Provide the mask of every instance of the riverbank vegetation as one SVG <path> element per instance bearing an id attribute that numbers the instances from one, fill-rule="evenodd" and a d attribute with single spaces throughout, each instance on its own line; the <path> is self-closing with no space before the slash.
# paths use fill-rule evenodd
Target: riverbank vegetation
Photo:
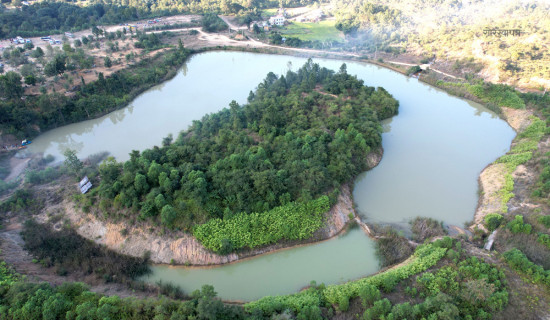
<path id="1" fill-rule="evenodd" d="M 12 92 L 7 100 L 0 102 L 0 129 L 3 134 L 12 134 L 19 137 L 34 137 L 38 132 L 75 122 L 93 118 L 124 106 L 138 94 L 152 86 L 175 75 L 177 68 L 182 65 L 191 52 L 181 45 L 176 48 L 141 60 L 130 68 L 120 70 L 107 77 L 99 72 L 97 80 L 89 83 L 82 82 L 73 95 L 69 96 L 54 92 L 46 93 L 36 96 L 28 96 L 22 100 L 22 87 L 21 78 L 16 72 L 8 72 L 2 82 L 6 92 Z"/>
<path id="2" fill-rule="evenodd" d="M 265 316 L 285 313 L 289 310 L 299 318 L 318 319 L 335 316 L 331 306 L 336 310 L 336 315 L 354 317 L 365 319 L 410 319 L 473 318 L 484 319 L 497 312 L 507 305 L 508 295 L 504 273 L 494 266 L 478 258 L 469 256 L 465 252 L 459 242 L 454 241 L 449 237 L 432 243 L 419 246 L 411 259 L 402 265 L 376 275 L 340 285 L 322 286 L 312 286 L 308 289 L 296 294 L 284 296 L 268 297 L 246 304 L 245 309 L 250 312 L 261 312 Z M 394 292 L 399 287 L 399 294 Z"/>
<path id="3" fill-rule="evenodd" d="M 327 208 L 327 198 L 321 198 L 323 205 L 319 206 L 314 200 L 325 194 L 329 194 L 330 204 L 334 204 L 341 185 L 366 169 L 366 155 L 380 147 L 381 137 L 380 121 L 397 113 L 398 102 L 382 88 L 368 87 L 355 77 L 348 74 L 344 64 L 337 74 L 310 61 L 296 72 L 290 71 L 279 77 L 272 73 L 249 95 L 248 104 L 241 106 L 232 101 L 228 109 L 206 116 L 200 121 L 195 121 L 188 131 L 182 132 L 174 142 L 170 136 L 164 139 L 162 147 L 132 152 L 129 161 L 121 164 L 111 159 L 100 166 L 101 184 L 87 196 L 91 201 L 97 201 L 104 214 L 114 217 L 131 216 L 160 222 L 163 226 L 191 231 L 192 227 L 218 218 L 209 227 L 219 223 L 230 224 L 253 212 L 263 215 L 270 210 L 282 206 L 281 210 L 265 216 L 281 217 L 293 212 L 305 219 L 302 204 L 285 206 L 295 201 L 316 209 L 309 213 L 316 222 L 306 226 L 308 235 L 311 229 L 319 226 L 318 210 Z M 250 240 L 231 243 L 231 239 L 199 229 L 196 233 L 216 240 L 212 247 L 220 250 L 223 239 L 235 248 L 258 243 Z M 264 239 L 275 239 L 284 234 L 288 235 L 299 230 L 284 230 L 282 226 Z M 237 238 L 244 237 L 244 228 L 250 232 L 255 227 L 240 227 L 226 232 L 233 233 Z M 259 219 L 246 218 L 259 224 Z"/>
<path id="4" fill-rule="evenodd" d="M 53 319 L 58 318 L 83 318 L 150 319 L 154 318 L 173 319 L 183 319 L 191 317 L 199 319 L 268 319 L 284 317 L 295 317 L 299 319 L 314 319 L 331 318 L 335 315 L 374 319 L 473 318 L 484 319 L 499 311 L 507 304 L 508 298 L 504 273 L 494 266 L 478 258 L 469 256 L 461 247 L 459 242 L 447 238 L 420 246 L 410 260 L 405 264 L 373 276 L 344 284 L 327 286 L 314 284 L 309 288 L 297 294 L 264 298 L 248 303 L 244 307 L 222 303 L 211 286 L 205 286 L 200 290 L 194 291 L 186 301 L 174 301 L 163 298 L 146 300 L 133 298 L 122 299 L 116 296 L 107 297 L 100 294 L 90 292 L 86 286 L 80 283 L 68 283 L 55 287 L 45 283 L 37 284 L 28 282 L 8 268 L 4 263 L 0 264 L 0 311 L 9 318 Z"/>

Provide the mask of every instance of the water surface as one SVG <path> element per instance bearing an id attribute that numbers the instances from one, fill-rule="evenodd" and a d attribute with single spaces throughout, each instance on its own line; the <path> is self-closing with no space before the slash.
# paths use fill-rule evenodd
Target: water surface
<path id="1" fill-rule="evenodd" d="M 143 277 L 145 281 L 156 282 L 160 280 L 178 285 L 187 293 L 200 288 L 205 284 L 214 284 L 215 288 L 219 295 L 225 299 L 250 301 L 267 295 L 284 294 L 294 293 L 308 285 L 313 279 L 319 283 L 340 283 L 372 274 L 379 269 L 375 257 L 375 243 L 358 228 L 354 228 L 347 233 L 334 239 L 311 245 L 288 249 L 244 260 L 239 262 L 226 265 L 208 268 L 202 268 L 160 265 L 154 267 L 152 276 Z"/>
<path id="2" fill-rule="evenodd" d="M 347 61 L 347 70 L 365 81 L 367 85 L 385 87 L 400 103 L 399 115 L 385 121 L 383 137 L 384 157 L 377 168 L 360 175 L 356 181 L 353 193 L 358 212 L 366 221 L 406 225 L 409 220 L 418 215 L 433 217 L 446 223 L 460 225 L 472 219 L 477 201 L 477 178 L 484 167 L 507 151 L 515 133 L 508 125 L 482 106 L 449 95 L 442 91 L 390 70 L 367 64 Z M 29 148 L 29 152 L 43 152 L 60 158 L 65 148 L 76 149 L 80 158 L 102 151 L 108 151 L 119 160 L 126 160 L 131 150 L 142 150 L 161 143 L 162 138 L 185 129 L 195 120 L 201 119 L 205 114 L 222 110 L 233 100 L 244 104 L 247 96 L 270 71 L 280 74 L 291 68 L 295 70 L 306 62 L 305 58 L 237 52 L 209 52 L 193 56 L 175 78 L 140 95 L 127 107 L 100 118 L 55 129 L 38 137 Z M 273 295 L 293 292 L 307 285 L 312 280 L 329 284 L 365 276 L 378 270 L 378 261 L 374 253 L 373 242 L 358 229 L 345 236 L 318 244 L 291 249 L 250 259 L 239 263 L 213 268 L 195 268 L 155 266 L 148 281 L 171 281 L 181 285 L 187 292 L 197 289 L 203 284 L 213 284 L 223 298 L 241 300 L 254 299 L 264 295 Z M 314 59 L 323 66 L 338 70 L 343 61 Z"/>

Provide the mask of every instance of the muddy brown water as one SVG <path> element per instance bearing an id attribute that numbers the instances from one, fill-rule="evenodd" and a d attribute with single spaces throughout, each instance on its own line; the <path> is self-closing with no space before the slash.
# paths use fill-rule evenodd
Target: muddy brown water
<path id="1" fill-rule="evenodd" d="M 473 217 L 477 200 L 477 178 L 484 167 L 507 151 L 515 133 L 507 124 L 481 105 L 451 96 L 442 91 L 393 71 L 364 63 L 345 61 L 349 73 L 358 75 L 368 86 L 382 86 L 400 101 L 399 115 L 385 121 L 383 137 L 384 157 L 376 168 L 358 176 L 353 193 L 358 213 L 367 222 L 396 224 L 405 228 L 410 219 L 419 215 L 437 218 L 449 224 L 461 225 Z M 206 114 L 218 111 L 228 106 L 231 99 L 244 104 L 249 93 L 270 71 L 278 74 L 300 67 L 307 59 L 297 57 L 237 52 L 210 52 L 192 56 L 175 78 L 151 89 L 137 97 L 129 106 L 100 118 L 70 125 L 47 132 L 37 138 L 25 152 L 51 154 L 61 161 L 63 151 L 67 148 L 76 149 L 80 158 L 103 151 L 108 151 L 120 161 L 128 159 L 131 150 L 141 150 L 160 144 L 163 137 L 171 133 L 175 135 Z M 374 243 L 359 229 L 354 229 L 347 234 L 321 243 L 280 251 L 224 266 L 205 268 L 172 267 L 160 265 L 153 268 L 153 274 L 144 280 L 153 282 L 160 281 L 177 283 L 188 293 L 204 284 L 212 284 L 222 298 L 237 300 L 251 300 L 263 296 L 295 292 L 314 280 L 328 284 L 337 283 L 371 274 L 379 270 Z M 337 71 L 344 61 L 313 59 L 324 66 Z"/>

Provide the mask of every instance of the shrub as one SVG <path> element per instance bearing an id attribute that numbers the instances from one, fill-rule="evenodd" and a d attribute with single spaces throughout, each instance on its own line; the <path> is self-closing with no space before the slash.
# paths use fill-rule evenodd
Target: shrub
<path id="1" fill-rule="evenodd" d="M 503 216 L 497 213 L 491 213 L 486 215 L 484 219 L 485 223 L 485 225 L 489 231 L 493 231 L 497 229 L 500 225 L 503 219 Z"/>
<path id="2" fill-rule="evenodd" d="M 520 215 L 516 215 L 514 219 L 515 220 L 513 220 L 507 224 L 507 228 L 513 233 L 517 234 L 518 233 L 530 234 L 532 229 L 532 225 L 523 222 L 523 216 Z"/>

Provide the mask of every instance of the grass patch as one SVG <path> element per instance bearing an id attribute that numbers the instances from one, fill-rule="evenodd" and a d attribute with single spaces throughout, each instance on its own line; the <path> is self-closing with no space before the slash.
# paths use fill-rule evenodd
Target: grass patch
<path id="1" fill-rule="evenodd" d="M 303 41 L 334 41 L 343 42 L 343 33 L 335 28 L 335 21 L 321 21 L 317 23 L 304 23 L 294 22 L 284 28 L 281 32 L 283 37 L 293 37 L 298 38 Z"/>
<path id="2" fill-rule="evenodd" d="M 531 124 L 522 132 L 516 138 L 521 140 L 505 155 L 496 160 L 495 163 L 502 163 L 506 165 L 505 186 L 497 192 L 497 193 L 501 200 L 501 212 L 506 213 L 508 209 L 507 202 L 514 197 L 513 191 L 514 185 L 512 174 L 518 166 L 531 160 L 533 153 L 538 147 L 538 143 L 545 134 L 546 130 L 546 125 L 544 121 L 531 115 Z"/>

